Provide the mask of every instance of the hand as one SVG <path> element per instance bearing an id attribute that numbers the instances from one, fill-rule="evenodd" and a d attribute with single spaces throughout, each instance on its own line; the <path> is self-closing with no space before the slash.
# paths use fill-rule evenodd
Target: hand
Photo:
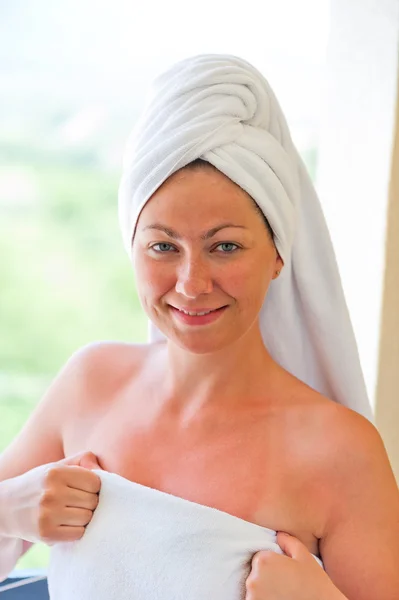
<path id="1" fill-rule="evenodd" d="M 299 539 L 280 531 L 277 535 L 277 542 L 286 555 L 282 555 L 272 551 L 259 551 L 252 557 L 251 571 L 246 581 L 246 593 L 245 600 L 327 600 L 334 597 L 334 591 L 338 592 L 331 580 L 309 551 Z"/>
<path id="2" fill-rule="evenodd" d="M 56 462 L 41 465 L 21 475 L 3 482 L 8 497 L 7 516 L 2 527 L 5 535 L 33 542 L 43 542 L 51 545 L 56 542 L 78 540 L 84 535 L 85 528 L 90 521 L 98 504 L 101 478 L 90 469 L 101 469 L 96 456 L 91 452 L 83 452 Z"/>

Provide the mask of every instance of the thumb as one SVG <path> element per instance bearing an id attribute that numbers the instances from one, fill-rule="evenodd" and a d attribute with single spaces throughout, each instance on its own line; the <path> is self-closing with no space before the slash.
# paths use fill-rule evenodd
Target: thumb
<path id="1" fill-rule="evenodd" d="M 292 558 L 299 560 L 306 557 L 309 552 L 305 545 L 301 541 L 295 537 L 285 532 L 277 532 L 277 541 L 280 547 L 286 555 Z"/>
<path id="2" fill-rule="evenodd" d="M 99 462 L 97 457 L 94 453 L 90 452 L 85 452 L 81 458 L 80 461 L 79 465 L 87 469 L 98 469 L 103 470 Z"/>
<path id="3" fill-rule="evenodd" d="M 97 456 L 93 452 L 89 451 L 84 451 L 77 454 L 59 461 L 60 463 L 68 465 L 75 465 L 80 466 L 84 468 L 91 469 L 98 469 L 103 470 L 99 462 Z"/>

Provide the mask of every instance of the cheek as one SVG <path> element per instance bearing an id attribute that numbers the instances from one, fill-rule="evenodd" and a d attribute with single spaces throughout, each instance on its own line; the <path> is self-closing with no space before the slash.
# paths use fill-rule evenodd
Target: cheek
<path id="1" fill-rule="evenodd" d="M 267 267 L 263 269 L 264 260 L 258 257 L 252 261 L 244 261 L 240 264 L 235 265 L 235 268 L 225 272 L 222 280 L 225 291 L 238 300 L 238 308 L 243 311 L 258 312 L 262 306 L 268 289 L 269 281 Z"/>
<path id="2" fill-rule="evenodd" d="M 245 291 L 245 288 L 247 280 L 247 275 L 243 269 L 237 268 L 232 268 L 228 269 L 222 270 L 217 278 L 217 283 L 227 292 L 233 297 L 237 297 L 242 296 Z"/>
<path id="3" fill-rule="evenodd" d="M 161 295 L 167 291 L 173 283 L 173 277 L 171 277 L 170 270 L 165 268 L 165 266 L 159 261 L 155 261 L 145 256 L 141 256 L 139 257 L 135 257 L 133 265 L 136 276 L 136 286 L 140 297 L 147 296 L 155 297 Z"/>
<path id="4" fill-rule="evenodd" d="M 249 261 L 238 262 L 234 265 L 231 265 L 232 268 L 222 271 L 221 277 L 230 288 L 236 290 L 239 296 L 253 296 L 254 293 L 264 293 L 267 287 L 267 273 L 262 267 L 263 262 L 260 258 Z"/>

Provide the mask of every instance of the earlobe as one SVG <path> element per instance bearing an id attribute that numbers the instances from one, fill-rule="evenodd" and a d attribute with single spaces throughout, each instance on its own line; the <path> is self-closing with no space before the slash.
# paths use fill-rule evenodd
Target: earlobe
<path id="1" fill-rule="evenodd" d="M 280 274 L 284 265 L 284 264 L 280 256 L 277 253 L 276 266 L 275 275 L 273 278 L 273 279 L 277 278 Z"/>
<path id="2" fill-rule="evenodd" d="M 278 253 L 277 252 L 276 265 L 276 271 L 277 271 L 281 272 L 284 266 L 284 263 L 282 259 Z"/>

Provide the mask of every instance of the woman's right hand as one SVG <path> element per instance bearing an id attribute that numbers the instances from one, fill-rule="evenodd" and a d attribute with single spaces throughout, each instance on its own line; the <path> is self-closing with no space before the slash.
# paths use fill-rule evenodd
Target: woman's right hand
<path id="1" fill-rule="evenodd" d="M 90 469 L 101 469 L 96 456 L 91 452 L 83 452 L 59 461 L 38 466 L 16 477 L 0 482 L 1 491 L 1 501 L 4 505 L 0 510 L 6 517 L 1 525 L 1 534 L 33 542 L 43 542 L 49 545 L 59 542 L 79 540 L 83 535 L 85 528 L 90 521 L 98 504 L 102 479 Z"/>

